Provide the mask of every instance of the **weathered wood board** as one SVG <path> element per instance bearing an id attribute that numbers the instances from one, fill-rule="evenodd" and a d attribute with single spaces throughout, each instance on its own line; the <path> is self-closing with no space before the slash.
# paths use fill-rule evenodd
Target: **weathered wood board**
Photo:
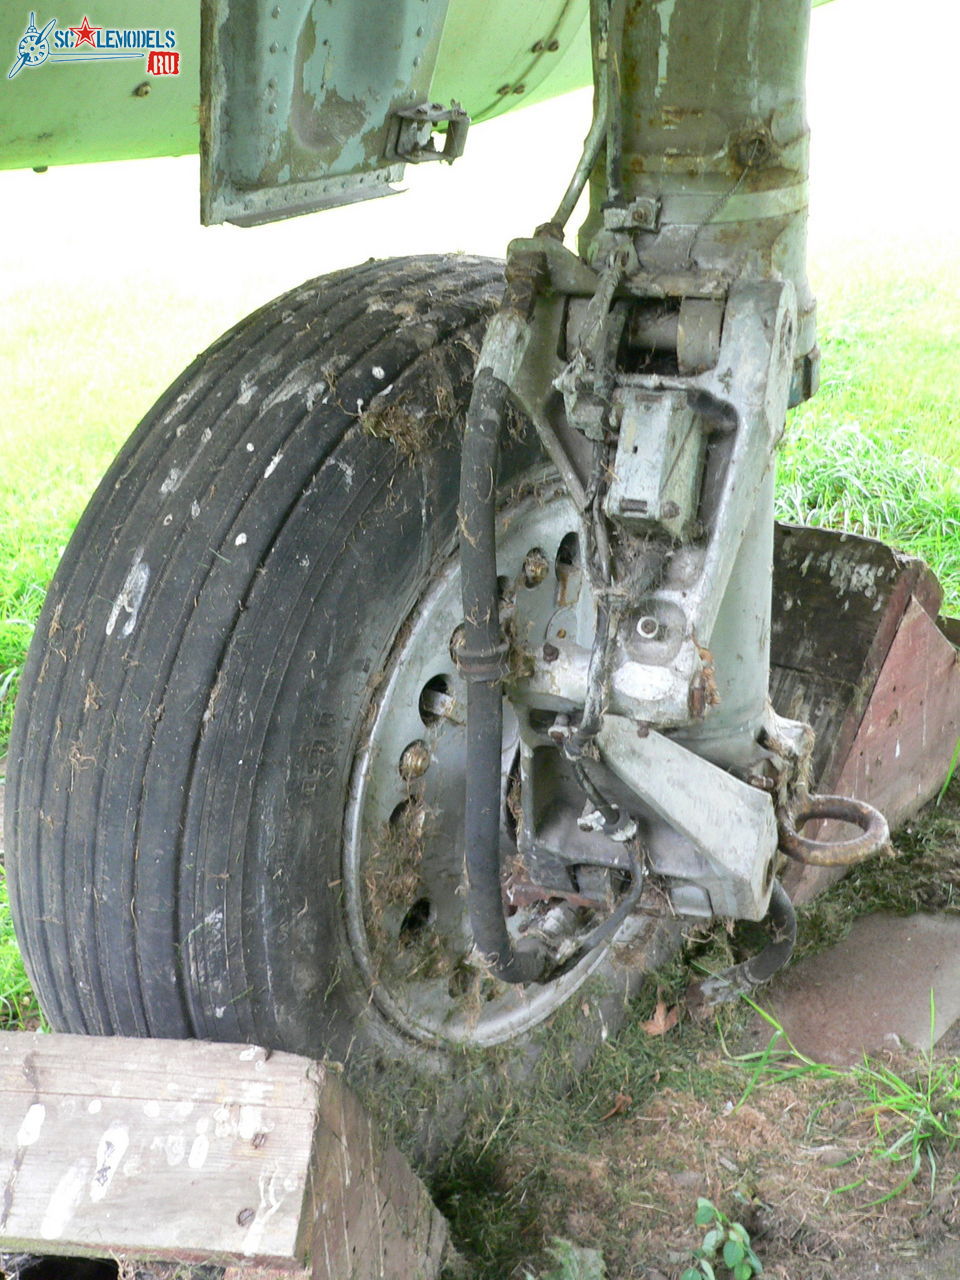
<path id="1" fill-rule="evenodd" d="M 812 780 L 817 791 L 855 796 L 880 808 L 894 830 L 935 795 L 946 773 L 960 730 L 960 668 L 957 649 L 950 637 L 960 634 L 954 620 L 937 618 L 942 596 L 936 578 L 922 561 L 902 555 L 874 540 L 817 529 L 777 526 L 775 558 L 771 696 L 778 713 L 811 723 L 817 734 Z M 783 881 L 795 902 L 806 901 L 842 874 L 838 869 L 790 866 Z"/>
<path id="2" fill-rule="evenodd" d="M 379 1139 L 373 1124 L 334 1070 L 301 1057 L 240 1045 L 0 1032 L 0 1248 L 2 1252 L 208 1262 L 241 1267 L 244 1280 L 267 1268 L 323 1280 L 435 1280 L 446 1245 L 446 1224 L 402 1156 Z"/>

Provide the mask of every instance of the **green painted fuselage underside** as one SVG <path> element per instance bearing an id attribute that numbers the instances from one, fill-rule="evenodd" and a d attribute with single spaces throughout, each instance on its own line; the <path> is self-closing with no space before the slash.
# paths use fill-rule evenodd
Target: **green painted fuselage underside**
<path id="1" fill-rule="evenodd" d="M 143 0 L 124 0 L 109 13 L 98 10 L 90 21 L 118 27 L 174 29 L 181 63 L 179 75 L 149 75 L 145 58 L 54 62 L 52 58 L 37 67 L 24 66 L 9 80 L 30 15 L 27 9 L 8 2 L 0 13 L 0 64 L 0 168 L 20 168 L 196 153 L 199 142 L 200 81 L 200 8 L 198 0 L 167 0 L 159 17 L 156 5 Z M 587 0 L 543 0 L 523 6 L 511 0 L 450 0 L 431 93 L 436 102 L 460 101 L 476 121 L 583 86 L 591 80 Z M 38 8 L 35 22 L 42 30 L 53 14 Z M 61 30 L 82 20 L 73 13 L 57 20 Z"/>
<path id="2" fill-rule="evenodd" d="M 6 54 L 10 64 L 0 64 L 0 168 L 20 168 L 196 153 L 199 141 L 200 83 L 200 0 L 167 0 L 162 9 L 147 0 L 122 0 L 107 14 L 100 9 L 91 21 L 121 27 L 174 29 L 180 58 L 179 75 L 150 75 L 145 58 L 75 62 L 49 60 L 36 67 L 24 66 L 9 80 L 30 15 L 26 7 L 8 0 L 0 11 L 0 59 Z M 446 105 L 456 98 L 477 123 L 514 108 L 561 94 L 590 82 L 588 0 L 450 0 L 431 90 L 433 99 Z M 61 30 L 81 21 L 76 13 L 57 20 Z M 36 10 L 37 27 L 44 28 L 52 16 L 48 11 Z M 308 13 L 312 0 L 295 0 Z"/>

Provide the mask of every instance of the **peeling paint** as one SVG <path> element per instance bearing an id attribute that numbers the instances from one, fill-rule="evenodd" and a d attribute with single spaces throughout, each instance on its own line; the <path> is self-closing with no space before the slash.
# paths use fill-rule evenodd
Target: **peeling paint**
<path id="1" fill-rule="evenodd" d="M 17 1134 L 16 1145 L 21 1148 L 33 1145 L 38 1139 L 46 1117 L 46 1109 L 44 1105 L 39 1103 L 34 1103 L 29 1108 L 24 1117 Z"/>
<path id="2" fill-rule="evenodd" d="M 150 567 L 142 561 L 145 548 L 141 547 L 137 551 L 133 562 L 122 587 L 112 607 L 105 629 L 107 637 L 112 635 L 122 612 L 128 615 L 120 633 L 124 636 L 129 636 L 135 628 L 150 578 Z"/>
<path id="3" fill-rule="evenodd" d="M 189 1167 L 194 1170 L 198 1170 L 202 1169 L 207 1159 L 209 1152 L 209 1140 L 205 1135 L 200 1134 L 193 1140 L 187 1162 Z"/>
<path id="4" fill-rule="evenodd" d="M 68 1168 L 60 1178 L 44 1212 L 40 1227 L 40 1235 L 45 1240 L 56 1240 L 62 1236 L 84 1194 L 89 1178 L 91 1166 L 89 1160 L 80 1160 Z"/>
<path id="5" fill-rule="evenodd" d="M 660 41 L 658 49 L 658 73 L 657 96 L 659 96 L 666 81 L 668 72 L 669 38 L 670 27 L 675 6 L 676 0 L 662 0 L 657 7 L 657 14 L 660 25 Z"/>
<path id="6" fill-rule="evenodd" d="M 90 1184 L 89 1194 L 92 1202 L 97 1203 L 104 1199 L 129 1146 L 129 1131 L 126 1125 L 116 1124 L 107 1129 L 100 1139 L 97 1152 L 96 1169 Z"/>
<path id="7" fill-rule="evenodd" d="M 184 473 L 182 469 L 173 466 L 160 487 L 160 494 L 166 496 L 177 491 L 182 481 Z"/>
<path id="8" fill-rule="evenodd" d="M 284 1184 L 279 1173 L 275 1172 L 269 1176 L 264 1171 L 259 1178 L 259 1204 L 254 1218 L 243 1240 L 242 1249 L 244 1256 L 250 1257 L 258 1252 L 268 1223 L 281 1207 L 285 1191 L 290 1190 Z"/>
<path id="9" fill-rule="evenodd" d="M 265 1127 L 261 1108 L 242 1104 L 240 1108 L 238 1123 L 238 1134 L 243 1140 L 250 1141 L 258 1133 L 263 1131 Z"/>
<path id="10" fill-rule="evenodd" d="M 237 405 L 245 405 L 251 401 L 258 388 L 254 379 L 255 375 L 247 374 L 241 380 L 241 385 L 237 400 Z"/>

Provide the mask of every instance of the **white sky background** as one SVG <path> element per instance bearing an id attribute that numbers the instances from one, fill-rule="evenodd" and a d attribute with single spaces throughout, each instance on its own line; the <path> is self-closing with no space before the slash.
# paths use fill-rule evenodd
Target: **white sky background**
<path id="1" fill-rule="evenodd" d="M 143 282 L 153 274 L 174 292 L 236 299 L 236 319 L 244 310 L 311 276 L 372 257 L 454 250 L 500 255 L 511 237 L 528 234 L 551 214 L 577 157 L 590 119 L 588 90 L 479 126 L 469 136 L 466 155 L 453 166 L 409 167 L 405 194 L 256 229 L 198 226 L 198 163 L 195 157 L 61 168 L 39 176 L 31 172 L 0 173 L 0 275 L 6 291 L 42 288 L 45 280 L 87 288 L 108 278 Z M 914 240 L 927 251 L 938 240 L 957 253 L 960 138 L 960 4 L 955 0 L 838 0 L 814 11 L 809 70 L 809 116 L 813 133 L 811 247 L 826 254 L 846 240 L 871 245 Z M 844 261 L 855 270 L 855 254 Z"/>

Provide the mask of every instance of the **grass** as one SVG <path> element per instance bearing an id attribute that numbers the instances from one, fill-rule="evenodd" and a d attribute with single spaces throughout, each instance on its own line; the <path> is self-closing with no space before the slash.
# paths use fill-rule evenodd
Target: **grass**
<path id="1" fill-rule="evenodd" d="M 657 988 L 643 994 L 622 1034 L 602 1047 L 588 1069 L 570 1079 L 566 1060 L 569 1049 L 562 1026 L 548 1029 L 552 1049 L 542 1056 L 532 1088 L 502 1101 L 493 1122 L 486 1107 L 478 1105 L 450 1157 L 431 1183 L 436 1200 L 450 1221 L 458 1246 L 473 1263 L 477 1280 L 495 1280 L 522 1275 L 527 1268 L 549 1270 L 551 1240 L 560 1235 L 602 1252 L 611 1276 L 623 1275 L 638 1242 L 623 1238 L 617 1224 L 625 1213 L 649 1207 L 639 1151 L 610 1147 L 623 1126 L 651 1100 L 671 1095 L 689 1097 L 702 1104 L 724 1091 L 732 1072 L 720 1058 L 708 1062 L 706 1053 L 717 1040 L 714 1027 L 687 1021 L 668 1036 L 655 1039 L 642 1029 L 659 999 L 678 1000 L 688 976 L 680 964 L 658 975 Z M 737 1016 L 726 1010 L 721 1016 L 728 1021 Z M 648 1154 L 649 1132 L 642 1148 Z"/>
<path id="2" fill-rule="evenodd" d="M 960 914 L 960 780 L 955 776 L 940 806 L 931 807 L 896 833 L 897 858 L 878 855 L 853 868 L 845 878 L 799 911 L 798 945 L 794 955 L 798 960 L 831 946 L 845 936 L 855 918 L 868 911 L 906 916 L 919 912 Z"/>
<path id="3" fill-rule="evenodd" d="M 873 1132 L 868 1147 L 878 1161 L 909 1167 L 892 1188 L 867 1203 L 867 1207 L 883 1206 L 904 1193 L 926 1168 L 929 1176 L 929 1197 L 936 1195 L 939 1162 L 960 1147 L 960 1060 L 953 1056 L 937 1060 L 934 1048 L 935 1003 L 932 989 L 930 995 L 930 1044 L 917 1058 L 896 1068 L 891 1061 L 865 1060 L 846 1070 L 813 1061 L 797 1050 L 775 1017 L 751 1000 L 746 1001 L 774 1031 L 763 1051 L 741 1055 L 737 1060 L 750 1069 L 750 1077 L 737 1106 L 742 1106 L 762 1085 L 814 1080 L 833 1086 L 833 1097 L 827 1097 L 826 1108 L 839 1099 L 852 1104 L 869 1120 Z M 862 1177 L 833 1190 L 832 1194 L 841 1195 L 859 1189 L 867 1179 Z"/>
<path id="4" fill-rule="evenodd" d="M 0 1029 L 15 1030 L 36 1026 L 40 1019 L 39 1008 L 33 995 L 22 960 L 16 945 L 10 913 L 4 868 L 0 865 Z"/>
<path id="5" fill-rule="evenodd" d="M 675 1276 L 702 1242 L 692 1227 L 697 1196 L 708 1196 L 733 1220 L 746 1222 L 767 1276 L 821 1280 L 834 1276 L 839 1254 L 863 1258 L 866 1276 L 878 1256 L 896 1257 L 935 1243 L 960 1181 L 960 1062 L 935 1050 L 839 1069 L 798 1057 L 770 1017 L 772 1037 L 760 1052 L 735 1048 L 748 1042 L 749 1009 L 726 1006 L 705 1022 L 683 1012 L 678 1026 L 665 1036 L 653 1037 L 643 1028 L 660 1000 L 682 1010 L 686 987 L 694 973 L 715 972 L 740 957 L 738 936 L 720 927 L 690 933 L 686 957 L 660 972 L 638 1001 L 624 1029 L 570 1085 L 564 1061 L 577 1002 L 557 1014 L 532 1090 L 478 1107 L 431 1187 L 463 1253 L 473 1261 L 477 1280 L 554 1274 L 551 1239 L 601 1251 L 610 1278 L 643 1276 L 647 1267 Z M 960 909 L 960 780 L 955 779 L 942 804 L 912 822 L 897 840 L 899 857 L 874 857 L 801 912 L 801 954 L 809 955 L 841 938 L 857 916 L 876 910 L 899 914 Z M 424 1111 L 444 1106 L 443 1092 L 418 1102 Z"/>
<path id="6" fill-rule="evenodd" d="M 59 285 L 7 297 L 0 313 L 0 341 L 8 361 L 4 389 L 5 412 L 0 423 L 0 759 L 8 741 L 19 674 L 46 589 L 76 522 L 100 478 L 129 432 L 184 366 L 237 317 L 231 314 L 228 301 L 199 303 L 142 282 L 112 285 L 107 281 L 94 296 Z M 131 346 L 131 325 L 137 330 Z"/>
<path id="7" fill-rule="evenodd" d="M 953 615 L 960 610 L 960 489 L 955 470 L 946 463 L 918 452 L 911 442 L 911 434 L 903 427 L 872 437 L 858 422 L 842 423 L 827 427 L 809 411 L 790 431 L 779 459 L 777 514 L 786 521 L 833 528 L 879 538 L 926 560 L 939 576 L 944 592 L 944 609 Z"/>
<path id="8" fill-rule="evenodd" d="M 819 332 L 823 373 L 818 395 L 791 415 L 778 466 L 778 515 L 785 520 L 841 529 L 880 538 L 927 561 L 939 575 L 945 591 L 944 612 L 960 613 L 960 367 L 960 257 L 925 256 L 916 252 L 911 260 L 898 256 L 872 258 L 853 278 L 843 257 L 821 263 Z"/>

